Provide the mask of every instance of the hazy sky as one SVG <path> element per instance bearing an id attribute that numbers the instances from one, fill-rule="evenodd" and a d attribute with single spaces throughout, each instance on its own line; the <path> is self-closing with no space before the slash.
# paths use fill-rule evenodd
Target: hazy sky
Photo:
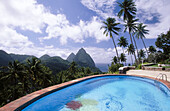
<path id="1" fill-rule="evenodd" d="M 51 56 L 59 56 L 65 59 L 72 52 L 76 53 L 82 46 L 90 54 L 96 63 L 110 63 L 113 56 L 116 56 L 113 44 L 110 38 L 103 35 L 103 30 L 99 30 L 102 25 L 102 21 L 108 17 L 112 17 L 116 18 L 117 22 L 123 23 L 122 20 L 117 18 L 117 14 L 119 10 L 117 3 L 123 0 L 61 0 L 0 0 L 0 49 L 5 51 L 9 53 L 26 54 L 33 55 L 39 57 L 45 54 L 49 54 Z M 147 35 L 145 40 L 147 47 L 155 44 L 155 41 L 158 35 L 163 32 L 165 33 L 169 30 L 170 22 L 170 0 L 135 0 L 136 5 L 137 9 L 137 18 L 148 26 L 147 29 L 150 30 L 149 35 Z M 125 36 L 130 42 L 128 33 L 123 33 L 123 28 L 121 24 L 120 26 L 122 30 L 118 36 L 114 34 L 114 38 L 117 44 L 117 39 L 121 36 Z M 139 49 L 143 48 L 142 40 L 137 40 L 137 44 Z M 122 52 L 122 50 L 119 46 L 117 51 Z M 128 58 L 128 63 L 130 60 Z"/>

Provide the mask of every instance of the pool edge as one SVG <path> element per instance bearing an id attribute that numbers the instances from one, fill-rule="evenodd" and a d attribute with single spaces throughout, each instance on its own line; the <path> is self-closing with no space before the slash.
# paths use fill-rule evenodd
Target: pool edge
<path id="1" fill-rule="evenodd" d="M 117 75 L 119 74 L 101 74 L 99 75 L 88 76 L 86 77 L 80 78 L 70 81 L 56 85 L 52 86 L 39 90 L 27 95 L 20 98 L 16 100 L 11 102 L 0 108 L 0 111 L 19 111 L 27 106 L 40 98 L 45 96 L 56 91 L 64 88 L 69 86 L 86 80 L 89 79 L 97 77 L 108 76 L 134 76 L 139 77 L 152 79 L 154 80 L 155 78 L 147 76 L 131 75 L 121 74 Z M 170 88 L 170 82 L 161 80 L 156 80 L 162 83 L 168 88 Z"/>

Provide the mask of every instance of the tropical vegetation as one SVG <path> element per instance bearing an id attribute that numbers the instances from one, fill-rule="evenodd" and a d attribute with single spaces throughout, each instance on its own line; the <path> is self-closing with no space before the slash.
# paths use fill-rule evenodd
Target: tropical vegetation
<path id="1" fill-rule="evenodd" d="M 70 63 L 70 64 L 67 70 L 60 71 L 59 73 L 55 74 L 53 74 L 52 70 L 48 67 L 42 64 L 41 60 L 37 58 L 34 58 L 30 59 L 26 59 L 28 60 L 24 63 L 22 63 L 16 60 L 17 61 L 9 62 L 10 63 L 6 66 L 4 66 L 0 67 L 0 101 L 0 106 L 2 106 L 18 98 L 40 89 L 53 85 L 61 83 L 72 80 L 74 79 L 83 77 L 96 74 L 99 74 L 99 72 L 92 72 L 90 68 L 88 67 L 80 67 L 74 62 Z"/>

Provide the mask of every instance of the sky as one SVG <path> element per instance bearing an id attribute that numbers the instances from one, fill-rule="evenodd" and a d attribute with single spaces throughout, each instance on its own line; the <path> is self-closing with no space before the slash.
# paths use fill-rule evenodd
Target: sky
<path id="1" fill-rule="evenodd" d="M 45 54 L 52 56 L 59 56 L 66 59 L 72 51 L 75 55 L 80 48 L 84 48 L 91 56 L 96 63 L 110 63 L 112 59 L 116 54 L 112 40 L 104 35 L 103 34 L 103 30 L 99 30 L 102 25 L 102 21 L 106 20 L 109 17 L 114 17 L 118 23 L 124 24 L 121 18 L 119 18 L 116 16 L 120 9 L 118 6 L 117 2 L 122 2 L 122 0 L 0 0 L 0 50 L 4 50 L 8 53 L 23 54 L 33 55 L 39 57 Z M 162 33 L 166 33 L 169 29 L 170 23 L 170 0 L 135 0 L 137 11 L 137 18 L 139 18 L 139 22 L 144 23 L 149 31 L 149 35 L 145 35 L 146 39 L 144 39 L 147 47 L 151 45 L 155 46 L 155 42 L 157 37 Z M 119 38 L 122 36 L 126 37 L 130 43 L 128 32 L 124 33 L 124 29 L 123 25 L 119 25 L 121 32 L 119 32 L 119 35 L 113 35 L 116 43 L 117 43 Z M 141 40 L 136 40 L 137 42 L 138 49 L 144 49 L 144 47 Z M 119 54 L 122 53 L 122 48 L 117 46 Z M 126 54 L 128 59 L 127 62 L 130 62 L 130 57 Z"/>

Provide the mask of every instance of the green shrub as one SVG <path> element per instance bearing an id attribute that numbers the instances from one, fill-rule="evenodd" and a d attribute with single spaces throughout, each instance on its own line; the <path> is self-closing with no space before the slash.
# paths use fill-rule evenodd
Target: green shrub
<path id="1" fill-rule="evenodd" d="M 109 68 L 109 72 L 114 73 L 117 71 L 118 71 L 118 69 L 124 65 L 120 64 L 113 64 L 113 62 Z"/>

